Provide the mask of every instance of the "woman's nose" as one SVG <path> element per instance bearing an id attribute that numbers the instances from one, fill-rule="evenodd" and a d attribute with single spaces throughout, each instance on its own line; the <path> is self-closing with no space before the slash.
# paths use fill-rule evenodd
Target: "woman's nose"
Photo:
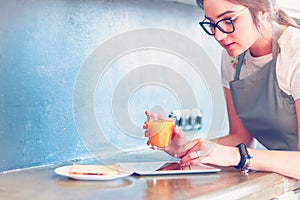
<path id="1" fill-rule="evenodd" d="M 216 27 L 214 36 L 217 41 L 220 41 L 223 40 L 226 36 L 227 38 L 227 34 L 223 32 L 217 28 Z"/>

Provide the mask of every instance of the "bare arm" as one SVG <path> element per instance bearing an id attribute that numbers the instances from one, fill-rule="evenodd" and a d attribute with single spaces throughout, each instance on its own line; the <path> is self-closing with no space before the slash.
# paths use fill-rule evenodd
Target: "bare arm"
<path id="1" fill-rule="evenodd" d="M 277 151 L 257 150 L 249 149 L 249 153 L 253 156 L 253 159 L 251 159 L 251 168 L 255 170 L 275 172 L 283 175 L 300 179 L 300 167 L 299 169 L 300 161 L 300 152 L 282 151 Z"/>
<path id="2" fill-rule="evenodd" d="M 236 113 L 233 103 L 231 94 L 230 89 L 226 88 L 224 88 L 224 90 L 226 101 L 228 115 L 229 123 L 229 135 L 216 139 L 215 141 L 219 144 L 230 146 L 234 146 L 240 143 L 244 143 L 248 146 L 250 144 L 253 138 L 246 129 L 242 123 L 241 119 L 240 119 Z"/>
<path id="3" fill-rule="evenodd" d="M 262 150 L 248 149 L 249 154 L 253 156 L 251 160 L 251 168 L 252 170 L 273 172 L 298 179 L 300 179 L 300 152 L 296 151 L 276 151 Z M 190 149 L 189 153 L 182 157 L 181 161 L 180 161 L 182 165 L 193 165 L 202 163 L 206 164 L 210 164 L 222 166 L 236 166 L 240 161 L 240 155 L 239 151 L 237 147 L 225 146 L 213 143 L 209 141 L 197 140 L 198 145 L 195 145 L 194 148 Z"/>
<path id="4" fill-rule="evenodd" d="M 193 147 L 189 150 L 187 154 L 182 157 L 181 162 L 183 164 L 197 164 L 201 163 L 208 164 L 212 164 L 222 166 L 236 166 L 240 161 L 240 156 L 238 148 L 236 147 L 220 145 L 221 140 L 223 144 L 228 145 L 227 140 L 232 138 L 237 139 L 239 134 L 237 133 L 242 133 L 247 139 L 247 133 L 237 130 L 244 130 L 241 123 L 234 110 L 231 98 L 230 92 L 225 89 L 227 104 L 230 121 L 230 126 L 232 127 L 230 130 L 230 135 L 223 138 L 218 141 L 218 144 L 215 144 L 209 141 L 205 141 L 200 139 L 193 141 Z M 254 157 L 251 160 L 251 169 L 261 171 L 275 172 L 280 174 L 298 179 L 300 179 L 300 151 L 275 151 L 262 150 L 248 149 L 249 153 Z M 295 101 L 298 126 L 298 139 L 300 142 L 300 98 Z M 298 141 L 298 149 L 300 150 L 300 144 Z"/>

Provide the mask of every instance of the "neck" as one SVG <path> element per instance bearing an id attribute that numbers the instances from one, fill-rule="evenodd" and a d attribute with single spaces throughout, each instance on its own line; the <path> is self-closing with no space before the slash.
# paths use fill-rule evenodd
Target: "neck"
<path id="1" fill-rule="evenodd" d="M 258 33 L 258 35 L 257 39 L 249 49 L 250 49 L 250 52 L 253 57 L 258 57 L 266 55 L 272 53 L 272 45 L 273 33 L 272 29 L 273 29 L 272 23 L 265 23 L 262 27 L 261 33 Z M 282 30 L 282 27 L 281 28 Z"/>
<path id="2" fill-rule="evenodd" d="M 271 35 L 267 37 L 262 36 L 258 38 L 254 44 L 249 48 L 250 50 L 250 52 L 253 57 L 258 57 L 266 55 L 272 53 L 272 35 Z"/>

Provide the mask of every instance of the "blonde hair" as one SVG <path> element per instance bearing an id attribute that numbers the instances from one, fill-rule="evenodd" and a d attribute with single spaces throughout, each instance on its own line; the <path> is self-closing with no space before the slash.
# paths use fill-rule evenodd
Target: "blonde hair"
<path id="1" fill-rule="evenodd" d="M 248 8 L 252 16 L 255 25 L 258 30 L 261 30 L 261 26 L 260 21 L 257 16 L 259 12 L 263 12 L 262 13 L 266 12 L 270 13 L 269 17 L 269 21 L 272 22 L 277 22 L 278 24 L 300 28 L 298 24 L 288 15 L 287 16 L 286 12 L 279 8 L 278 7 L 275 1 L 276 0 L 226 0 L 234 4 L 242 5 Z M 197 0 L 197 3 L 202 9 L 204 0 Z"/>

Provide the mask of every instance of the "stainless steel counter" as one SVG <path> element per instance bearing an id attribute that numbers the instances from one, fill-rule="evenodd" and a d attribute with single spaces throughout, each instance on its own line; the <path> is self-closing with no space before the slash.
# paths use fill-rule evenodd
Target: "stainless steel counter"
<path id="1" fill-rule="evenodd" d="M 54 169 L 59 166 L 48 166 L 44 167 L 0 174 L 0 199 L 7 199 L 11 200 L 22 199 L 41 199 L 45 200 L 62 199 L 86 199 L 133 199 L 145 199 L 149 200 L 156 199 L 171 200 L 184 199 L 223 199 L 254 199 L 258 200 L 263 199 L 271 199 L 300 187 L 300 181 L 292 179 L 273 173 L 252 172 L 247 176 L 243 175 L 238 171 L 232 168 L 224 168 L 221 172 L 206 174 L 155 176 L 132 176 L 110 181 L 81 181 L 69 179 L 55 174 Z"/>

